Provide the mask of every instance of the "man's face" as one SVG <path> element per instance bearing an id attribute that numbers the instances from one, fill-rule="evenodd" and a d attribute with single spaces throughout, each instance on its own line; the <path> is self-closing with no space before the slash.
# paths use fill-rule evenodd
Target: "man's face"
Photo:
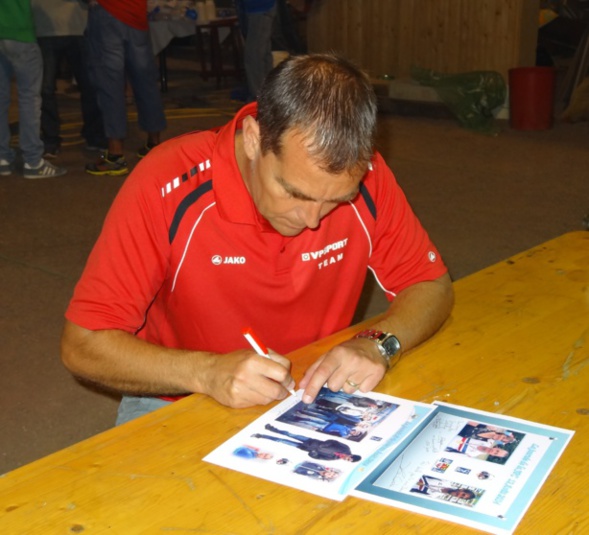
<path id="1" fill-rule="evenodd" d="M 244 178 L 257 209 L 277 232 L 285 236 L 296 236 L 306 229 L 314 229 L 319 226 L 321 219 L 342 203 L 352 200 L 357 194 L 363 171 L 359 169 L 353 174 L 346 172 L 336 175 L 331 174 L 321 169 L 309 156 L 305 147 L 305 140 L 297 131 L 285 133 L 281 155 L 277 156 L 270 152 L 262 156 L 259 143 L 259 136 L 255 138 L 257 123 L 250 126 L 249 132 L 244 121 L 244 144 L 249 163 Z"/>

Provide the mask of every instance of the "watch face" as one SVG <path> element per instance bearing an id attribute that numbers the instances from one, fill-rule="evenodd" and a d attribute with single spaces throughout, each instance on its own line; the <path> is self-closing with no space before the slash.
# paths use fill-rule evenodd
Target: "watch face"
<path id="1" fill-rule="evenodd" d="M 394 356 L 400 349 L 400 343 L 395 336 L 390 336 L 382 342 L 382 345 L 385 349 L 389 357 Z"/>

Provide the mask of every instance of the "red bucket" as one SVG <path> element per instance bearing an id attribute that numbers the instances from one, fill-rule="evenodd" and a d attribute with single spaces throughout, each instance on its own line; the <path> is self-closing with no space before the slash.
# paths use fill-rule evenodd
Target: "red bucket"
<path id="1" fill-rule="evenodd" d="M 544 130 L 552 128 L 553 124 L 554 108 L 555 76 L 555 69 L 551 67 L 517 67 L 509 70 L 510 127 L 517 130 Z"/>

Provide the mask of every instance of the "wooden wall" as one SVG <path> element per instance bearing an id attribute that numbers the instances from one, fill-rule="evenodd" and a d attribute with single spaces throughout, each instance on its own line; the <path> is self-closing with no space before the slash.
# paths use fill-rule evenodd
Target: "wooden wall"
<path id="1" fill-rule="evenodd" d="M 307 16 L 307 39 L 309 52 L 338 51 L 353 60 L 375 77 L 385 74 L 391 74 L 398 78 L 409 78 L 412 64 L 446 73 L 454 73 L 481 70 L 496 70 L 507 79 L 508 68 L 534 65 L 540 0 L 314 0 Z"/>

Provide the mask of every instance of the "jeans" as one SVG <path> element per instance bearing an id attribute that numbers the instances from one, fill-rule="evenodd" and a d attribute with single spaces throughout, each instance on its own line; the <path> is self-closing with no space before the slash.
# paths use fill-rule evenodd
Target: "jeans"
<path id="1" fill-rule="evenodd" d="M 11 79 L 14 74 L 18 98 L 19 126 L 19 143 L 24 162 L 32 167 L 38 166 L 42 158 L 43 152 L 43 145 L 40 136 L 41 87 L 43 66 L 41 53 L 37 43 L 15 41 L 11 40 L 0 40 L 0 159 L 13 162 L 15 158 L 14 152 L 10 147 L 10 128 L 8 116 L 11 93 Z"/>
<path id="2" fill-rule="evenodd" d="M 106 146 L 102 115 L 98 106 L 95 91 L 90 82 L 88 71 L 86 42 L 83 36 L 64 36 L 40 37 L 38 41 L 43 57 L 43 71 L 41 121 L 41 136 L 47 149 L 56 149 L 61 145 L 60 128 L 61 124 L 56 93 L 56 82 L 60 60 L 65 56 L 76 80 L 80 95 L 80 100 L 83 124 L 81 134 L 85 139 L 88 145 L 101 147 Z"/>
<path id="3" fill-rule="evenodd" d="M 127 117 L 125 87 L 127 77 L 132 88 L 138 113 L 138 122 L 141 129 L 147 132 L 160 132 L 165 129 L 166 123 L 161 96 L 157 82 L 158 73 L 151 45 L 148 31 L 137 30 L 117 20 L 99 5 L 89 8 L 86 36 L 89 52 L 89 62 L 91 79 L 96 90 L 99 106 L 102 112 L 106 136 L 110 139 L 123 139 L 127 137 Z"/>
<path id="4" fill-rule="evenodd" d="M 120 425 L 127 422 L 156 410 L 162 407 L 169 405 L 171 402 L 157 398 L 136 396 L 123 396 L 119 406 L 116 422 L 116 425 Z"/>
<path id="5" fill-rule="evenodd" d="M 276 14 L 276 5 L 270 11 L 261 13 L 253 13 L 247 14 L 247 34 L 245 39 L 244 52 L 244 64 L 248 88 L 251 98 L 256 99 L 260 89 L 265 78 L 273 67 L 272 46 L 272 36 L 274 19 Z"/>

